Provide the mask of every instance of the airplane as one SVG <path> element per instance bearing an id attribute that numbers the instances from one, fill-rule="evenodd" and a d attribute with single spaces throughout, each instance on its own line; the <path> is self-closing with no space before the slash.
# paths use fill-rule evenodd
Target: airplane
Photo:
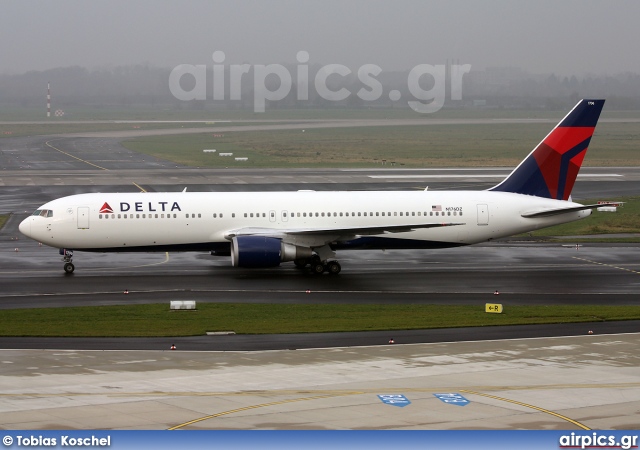
<path id="1" fill-rule="evenodd" d="M 314 274 L 339 274 L 342 266 L 335 258 L 336 251 L 350 249 L 435 249 L 470 245 L 585 218 L 602 204 L 583 205 L 572 201 L 570 195 L 605 101 L 584 99 L 577 104 L 503 181 L 488 190 L 476 191 L 315 191 L 304 190 L 287 192 L 191 192 L 135 193 L 89 193 L 63 197 L 44 204 L 18 225 L 21 233 L 43 244 L 59 248 L 67 275 L 74 272 L 73 251 L 102 252 L 206 251 L 219 256 L 231 256 L 231 264 L 236 267 L 253 268 L 275 267 L 292 260 L 298 268 L 309 267 Z"/>

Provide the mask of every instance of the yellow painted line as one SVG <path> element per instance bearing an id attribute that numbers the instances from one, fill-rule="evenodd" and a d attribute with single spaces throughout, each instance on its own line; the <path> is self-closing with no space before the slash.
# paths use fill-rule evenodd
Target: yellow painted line
<path id="1" fill-rule="evenodd" d="M 598 265 L 600 265 L 612 268 L 637 274 L 640 274 L 640 272 L 634 270 L 628 269 L 613 265 L 590 260 L 588 259 L 576 257 L 571 258 L 587 262 Z"/>
<path id="2" fill-rule="evenodd" d="M 164 264 L 169 262 L 169 252 L 165 252 L 165 260 L 160 262 L 152 263 L 148 264 L 131 266 L 127 266 L 127 268 L 134 268 L 147 267 L 159 265 Z M 121 266 L 120 269 L 122 268 Z"/>
<path id="3" fill-rule="evenodd" d="M 147 264 L 126 266 L 110 267 L 102 267 L 86 268 L 82 269 L 83 272 L 96 271 L 114 271 L 131 268 L 138 268 L 149 267 L 168 263 L 170 259 L 169 252 L 165 252 L 165 258 L 163 261 L 152 263 Z M 30 271 L 31 274 L 37 274 L 54 273 L 59 271 L 51 269 L 53 270 Z M 4 275 L 11 274 L 23 274 L 23 271 L 15 271 L 11 272 L 7 271 L 0 271 L 0 274 Z"/>
<path id="4" fill-rule="evenodd" d="M 260 408 L 285 404 L 289 403 L 313 400 L 330 398 L 345 395 L 353 395 L 362 394 L 362 392 L 350 392 L 348 393 L 323 395 L 319 396 L 298 398 L 279 401 L 248 406 L 218 413 L 206 416 L 183 423 L 167 429 L 170 430 L 175 430 L 203 421 L 214 418 L 236 413 L 250 410 Z"/>
<path id="5" fill-rule="evenodd" d="M 546 409 L 525 403 L 513 400 L 491 395 L 473 391 L 461 389 L 460 392 L 462 392 L 482 396 L 493 399 L 507 402 L 529 408 L 557 417 L 561 419 L 569 422 L 585 430 L 591 430 L 590 428 L 574 420 L 562 415 Z"/>
<path id="6" fill-rule="evenodd" d="M 136 183 L 134 182 L 131 183 L 134 185 L 144 193 L 147 193 L 147 191 Z"/>
<path id="7" fill-rule="evenodd" d="M 353 395 L 372 394 L 388 391 L 398 390 L 395 388 L 368 388 L 359 391 L 343 390 L 276 390 L 240 392 L 235 391 L 225 392 L 216 391 L 204 392 L 188 392 L 172 391 L 160 392 L 156 391 L 150 392 L 137 392 L 133 391 L 121 392 L 110 391 L 106 392 L 80 392 L 46 393 L 27 392 L 17 393 L 0 393 L 0 398 L 23 397 L 52 398 L 70 396 L 85 396 L 90 397 L 107 395 L 114 398 L 121 397 L 246 397 L 270 395 L 295 395 L 315 393 L 315 399 Z M 509 391 L 538 390 L 571 389 L 640 389 L 640 383 L 636 382 L 629 383 L 593 384 L 566 384 L 531 386 L 475 386 L 473 389 Z M 403 392 L 425 393 L 444 392 L 456 392 L 460 390 L 459 386 L 446 387 L 436 390 L 429 388 L 404 388 Z M 465 390 L 470 393 L 476 393 L 475 391 Z"/>
<path id="8" fill-rule="evenodd" d="M 108 171 L 109 169 L 100 166 L 70 154 L 64 151 L 57 148 L 50 144 L 50 140 L 44 143 L 49 147 L 65 155 L 92 166 L 93 166 L 102 170 Z"/>

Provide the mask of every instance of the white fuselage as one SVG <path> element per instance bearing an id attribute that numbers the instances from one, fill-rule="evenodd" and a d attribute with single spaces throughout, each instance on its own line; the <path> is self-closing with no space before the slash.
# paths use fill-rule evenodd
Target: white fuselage
<path id="1" fill-rule="evenodd" d="M 224 192 L 134 193 L 97 193 L 74 195 L 51 201 L 38 209 L 48 213 L 27 217 L 19 227 L 22 233 L 48 246 L 78 250 L 109 251 L 219 250 L 230 242 L 229 231 L 249 228 L 277 230 L 324 230 L 438 223 L 456 223 L 454 227 L 419 228 L 398 232 L 386 232 L 382 234 L 338 233 L 331 239 L 331 245 L 337 248 L 426 248 L 468 245 L 580 219 L 591 214 L 591 210 L 571 212 L 549 217 L 524 218 L 522 214 L 548 209 L 578 206 L 574 203 L 506 192 L 478 191 L 381 191 L 299 191 L 295 192 Z"/>

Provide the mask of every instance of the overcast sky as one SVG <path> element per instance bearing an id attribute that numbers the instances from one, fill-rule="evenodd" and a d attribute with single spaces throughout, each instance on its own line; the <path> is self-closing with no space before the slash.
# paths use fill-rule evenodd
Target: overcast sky
<path id="1" fill-rule="evenodd" d="M 0 12 L 0 73 L 16 73 L 77 65 L 94 68 L 146 63 L 156 66 L 172 68 L 179 64 L 213 64 L 211 54 L 218 49 L 226 54 L 226 65 L 247 62 L 252 64 L 295 63 L 297 51 L 309 52 L 311 64 L 343 64 L 355 70 L 363 64 L 377 64 L 385 71 L 410 69 L 418 64 L 444 64 L 448 58 L 470 65 L 476 70 L 492 67 L 515 66 L 533 73 L 555 73 L 560 75 L 613 74 L 628 71 L 640 73 L 640 0 L 601 1 L 557 0 L 520 1 L 492 0 L 481 1 L 371 0 L 240 0 L 218 1 L 194 0 L 169 1 L 149 0 L 45 0 L 22 1 L 3 1 Z"/>

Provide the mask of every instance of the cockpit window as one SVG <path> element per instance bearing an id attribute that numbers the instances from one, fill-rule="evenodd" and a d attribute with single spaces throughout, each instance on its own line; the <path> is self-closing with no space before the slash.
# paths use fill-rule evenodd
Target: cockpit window
<path id="1" fill-rule="evenodd" d="M 35 216 L 39 216 L 41 214 L 42 210 L 37 210 L 31 215 Z"/>
<path id="2" fill-rule="evenodd" d="M 38 209 L 31 215 L 34 216 L 49 217 L 53 217 L 53 211 L 51 210 L 42 209 Z"/>
<path id="3" fill-rule="evenodd" d="M 47 213 L 47 217 L 51 217 L 53 216 L 53 212 L 52 210 L 48 210 Z"/>

